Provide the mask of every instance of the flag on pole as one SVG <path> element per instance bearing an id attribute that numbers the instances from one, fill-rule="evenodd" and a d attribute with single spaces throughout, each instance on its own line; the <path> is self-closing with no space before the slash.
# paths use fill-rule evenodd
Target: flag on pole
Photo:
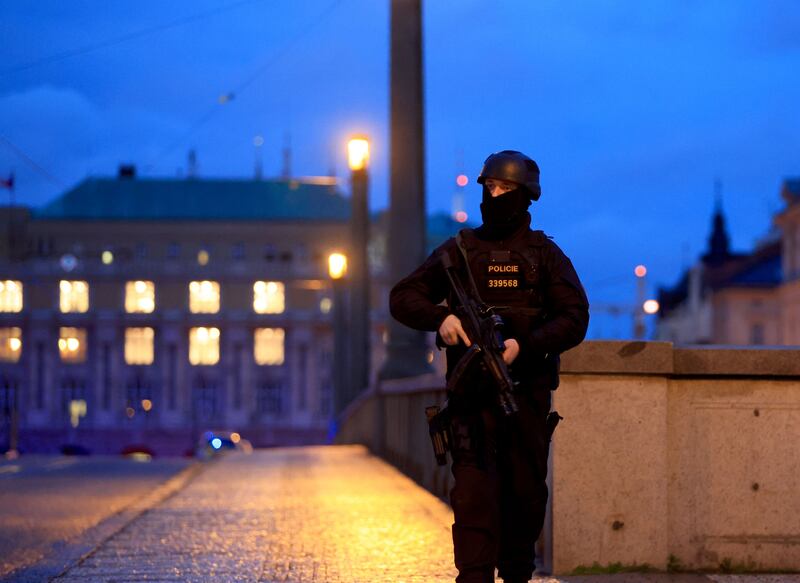
<path id="1" fill-rule="evenodd" d="M 10 190 L 13 190 L 14 186 L 14 175 L 12 172 L 7 179 L 1 179 L 0 177 L 0 187 L 6 188 Z"/>

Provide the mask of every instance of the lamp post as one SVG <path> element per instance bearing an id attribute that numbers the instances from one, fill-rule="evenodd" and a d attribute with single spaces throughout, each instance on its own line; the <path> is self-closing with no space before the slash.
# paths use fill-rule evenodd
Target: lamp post
<path id="1" fill-rule="evenodd" d="M 635 339 L 644 339 L 646 330 L 644 316 L 644 305 L 646 297 L 646 279 L 647 270 L 644 265 L 638 265 L 634 271 L 637 278 L 637 291 L 636 308 L 634 312 L 634 325 L 633 334 Z"/>
<path id="2" fill-rule="evenodd" d="M 633 304 L 611 303 L 592 303 L 592 311 L 597 312 L 603 312 L 614 316 L 631 315 L 633 324 L 633 338 L 639 340 L 645 339 L 647 329 L 646 324 L 646 316 L 656 315 L 661 309 L 658 301 L 654 299 L 646 299 L 647 289 L 646 278 L 648 270 L 644 264 L 635 266 L 634 273 L 636 277 L 636 298 Z"/>
<path id="3" fill-rule="evenodd" d="M 426 259 L 425 167 L 422 0 L 391 0 L 390 29 L 390 199 L 388 257 L 388 273 L 390 281 L 396 282 L 410 273 Z M 428 350 L 426 333 L 408 328 L 390 317 L 387 328 L 388 333 L 387 354 L 379 375 L 381 379 L 405 378 L 433 372 L 426 359 Z"/>
<path id="4" fill-rule="evenodd" d="M 351 259 L 348 278 L 350 283 L 350 384 L 347 395 L 347 401 L 352 400 L 369 385 L 370 335 L 370 290 L 368 256 L 369 225 L 368 204 L 368 180 L 369 142 L 365 136 L 353 136 L 348 143 L 348 161 L 351 172 L 351 219 L 350 223 L 351 235 Z"/>
<path id="5" fill-rule="evenodd" d="M 344 279 L 347 269 L 347 259 L 345 255 L 340 253 L 332 253 L 328 259 L 328 267 L 329 275 L 332 281 L 333 295 L 333 322 L 334 342 L 333 365 L 333 415 L 334 419 L 339 415 L 346 404 L 349 362 L 348 355 L 348 347 L 345 341 L 345 329 L 347 325 L 347 313 L 345 299 Z"/>

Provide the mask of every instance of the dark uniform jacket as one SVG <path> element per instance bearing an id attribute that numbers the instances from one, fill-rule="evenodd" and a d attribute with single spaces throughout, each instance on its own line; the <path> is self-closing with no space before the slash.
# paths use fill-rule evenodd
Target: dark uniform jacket
<path id="1" fill-rule="evenodd" d="M 480 229 L 462 231 L 462 241 L 481 300 L 499 308 L 496 312 L 504 319 L 503 337 L 517 339 L 521 351 L 510 367 L 511 378 L 520 382 L 520 389 L 554 390 L 558 385 L 559 354 L 579 344 L 585 336 L 589 319 L 587 297 L 570 260 L 552 240 L 540 231 L 531 231 L 529 221 L 503 240 L 489 240 Z M 460 266 L 461 280 L 468 292 L 469 288 L 464 258 L 454 238 L 450 238 L 435 250 L 419 268 L 395 285 L 390 294 L 390 310 L 393 317 L 411 328 L 427 331 L 437 331 L 454 301 L 449 281 L 439 258 L 442 252 L 448 253 L 454 264 Z M 447 371 L 448 377 L 466 349 L 462 342 L 454 346 L 447 346 Z"/>

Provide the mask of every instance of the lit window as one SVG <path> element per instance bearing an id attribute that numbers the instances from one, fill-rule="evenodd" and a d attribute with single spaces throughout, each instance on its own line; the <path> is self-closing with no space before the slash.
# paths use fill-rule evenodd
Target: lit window
<path id="1" fill-rule="evenodd" d="M 154 357 L 154 329 L 150 327 L 143 327 L 139 328 L 126 328 L 125 333 L 125 342 L 124 353 L 126 363 L 130 365 L 149 365 L 153 363 Z"/>
<path id="2" fill-rule="evenodd" d="M 21 312 L 23 301 L 22 292 L 22 284 L 20 281 L 8 280 L 0 281 L 0 312 Z"/>
<path id="3" fill-rule="evenodd" d="M 104 250 L 101 255 L 101 257 L 103 264 L 108 265 L 112 264 L 114 260 L 114 256 L 112 251 L 108 250 Z"/>
<path id="4" fill-rule="evenodd" d="M 272 314 L 283 313 L 285 308 L 285 288 L 284 283 L 271 281 L 267 282 L 263 281 L 259 281 L 254 284 L 254 300 L 253 305 L 256 313 L 265 314 Z"/>
<path id="5" fill-rule="evenodd" d="M 151 281 L 126 281 L 125 306 L 126 312 L 131 313 L 150 313 L 154 311 L 155 304 L 154 297 L 154 283 Z"/>
<path id="6" fill-rule="evenodd" d="M 326 314 L 330 313 L 331 309 L 332 309 L 333 303 L 331 298 L 324 297 L 320 301 L 319 307 L 322 314 Z"/>
<path id="7" fill-rule="evenodd" d="M 208 264 L 210 258 L 210 254 L 207 250 L 203 249 L 198 252 L 197 257 L 197 263 L 202 266 L 204 266 Z"/>
<path id="8" fill-rule="evenodd" d="M 195 281 L 190 283 L 190 311 L 193 313 L 217 313 L 220 308 L 220 286 L 218 282 L 206 281 Z"/>
<path id="9" fill-rule="evenodd" d="M 285 333 L 283 329 L 279 328 L 259 328 L 255 330 L 254 341 L 254 356 L 256 364 L 261 365 L 280 365 L 284 363 L 284 345 Z"/>
<path id="10" fill-rule="evenodd" d="M 58 343 L 61 360 L 66 363 L 81 363 L 86 361 L 87 351 L 87 333 L 85 329 L 68 327 L 62 327 L 60 330 L 60 335 Z"/>
<path id="11" fill-rule="evenodd" d="M 189 360 L 192 365 L 215 365 L 219 360 L 219 344 L 220 332 L 218 328 L 212 328 L 198 327 L 196 328 L 191 328 L 189 334 Z"/>
<path id="12" fill-rule="evenodd" d="M 69 401 L 70 423 L 73 428 L 77 428 L 80 422 L 80 419 L 86 416 L 87 407 L 85 399 L 74 399 Z"/>
<path id="13" fill-rule="evenodd" d="M 60 280 L 60 311 L 64 313 L 73 312 L 83 313 L 88 311 L 89 305 L 89 287 L 87 281 L 74 281 Z"/>
<path id="14" fill-rule="evenodd" d="M 0 361 L 5 362 L 18 362 L 20 358 L 22 349 L 21 328 L 15 327 L 9 328 L 0 328 Z"/>

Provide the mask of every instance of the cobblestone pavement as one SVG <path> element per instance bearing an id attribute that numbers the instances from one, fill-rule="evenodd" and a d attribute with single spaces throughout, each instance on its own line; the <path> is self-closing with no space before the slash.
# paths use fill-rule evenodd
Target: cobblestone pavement
<path id="1" fill-rule="evenodd" d="M 333 583 L 418 582 L 433 583 L 454 581 L 451 538 L 452 513 L 448 506 L 362 448 L 346 446 L 260 450 L 251 455 L 230 454 L 208 465 L 175 494 L 167 497 L 111 535 L 55 580 L 62 583 L 155 581 L 210 582 L 324 582 Z M 718 583 L 784 583 L 798 579 L 725 576 L 627 574 L 623 575 L 537 578 L 536 583 L 693 583 L 714 581 Z"/>
<path id="2" fill-rule="evenodd" d="M 205 470 L 176 495 L 136 519 L 56 581 L 62 582 L 93 581 L 171 581 L 356 582 L 399 581 L 435 583 L 453 580 L 450 529 L 453 515 L 447 506 L 389 466 L 358 447 L 314 447 L 255 451 L 254 455 L 228 455 Z"/>

